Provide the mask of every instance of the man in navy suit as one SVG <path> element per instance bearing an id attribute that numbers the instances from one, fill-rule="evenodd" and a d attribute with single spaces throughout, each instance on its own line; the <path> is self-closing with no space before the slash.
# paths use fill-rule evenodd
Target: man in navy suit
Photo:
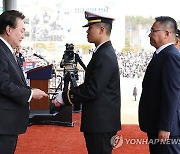
<path id="1" fill-rule="evenodd" d="M 176 33 L 176 40 L 175 44 L 176 48 L 180 51 L 180 30 L 178 29 Z"/>
<path id="2" fill-rule="evenodd" d="M 180 143 L 174 145 L 173 141 L 179 141 L 180 137 L 180 54 L 174 44 L 176 36 L 177 28 L 177 23 L 173 18 L 165 16 L 161 16 L 156 18 L 149 35 L 150 39 L 150 44 L 156 48 L 154 55 L 147 68 L 142 85 L 142 92 L 139 104 L 139 124 L 142 131 L 146 132 L 149 140 L 149 146 L 151 154 L 179 154 L 180 150 Z"/>
<path id="3" fill-rule="evenodd" d="M 18 133 L 19 134 L 25 133 L 28 125 L 29 113 L 29 103 L 32 98 L 36 99 L 40 99 L 48 96 L 45 92 L 38 89 L 32 89 L 27 86 L 21 67 L 16 60 L 14 50 L 16 47 L 20 46 L 20 43 L 24 37 L 25 27 L 23 20 L 25 17 L 21 12 L 13 10 L 8 11 L 4 12 L 0 15 L 0 154 L 13 154 L 15 150 L 18 137 Z"/>
<path id="4" fill-rule="evenodd" d="M 101 15 L 97 13 L 91 12 L 85 12 L 85 15 L 88 22 L 84 27 L 88 27 L 87 34 L 87 38 L 89 43 L 94 43 L 96 48 L 95 49 L 92 58 L 89 63 L 86 69 L 85 75 L 85 79 L 84 83 L 72 89 L 65 91 L 59 93 L 55 100 L 55 103 L 63 103 L 67 105 L 71 105 L 79 102 L 82 103 L 81 131 L 84 132 L 84 136 L 86 141 L 86 146 L 89 154 L 111 154 L 113 146 L 111 143 L 112 138 L 117 132 L 121 128 L 120 117 L 120 77 L 118 64 L 116 55 L 111 43 L 110 38 L 112 23 L 114 19 L 108 16 Z"/>

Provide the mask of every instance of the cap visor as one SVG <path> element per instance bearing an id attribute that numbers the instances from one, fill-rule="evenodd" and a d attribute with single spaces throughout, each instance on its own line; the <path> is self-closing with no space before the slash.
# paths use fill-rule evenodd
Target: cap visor
<path id="1" fill-rule="evenodd" d="M 90 25 L 88 24 L 85 25 L 81 27 L 88 27 Z"/>

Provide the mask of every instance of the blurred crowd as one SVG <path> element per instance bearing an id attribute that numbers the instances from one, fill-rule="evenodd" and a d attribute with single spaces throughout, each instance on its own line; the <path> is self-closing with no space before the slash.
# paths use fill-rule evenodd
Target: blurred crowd
<path id="1" fill-rule="evenodd" d="M 23 48 L 22 47 L 21 52 L 25 59 L 25 62 L 34 62 L 35 66 L 34 64 L 34 68 L 42 66 L 46 66 L 47 65 L 47 61 L 48 55 L 45 55 L 45 57 L 43 53 L 43 55 L 32 48 L 26 47 L 28 48 Z M 51 60 L 50 59 L 49 64 L 52 64 L 56 66 L 56 60 L 54 60 L 58 58 L 57 57 L 53 57 L 55 58 Z M 41 55 L 42 58 L 39 58 L 35 56 L 34 55 L 35 52 L 37 55 Z M 42 59 L 43 58 L 45 59 Z"/>
<path id="2" fill-rule="evenodd" d="M 143 51 L 141 52 L 118 52 L 117 55 L 118 60 L 119 64 L 120 73 L 122 77 L 129 78 L 139 78 L 143 77 L 147 66 L 152 56 L 152 52 Z M 21 52 L 25 58 L 25 61 L 28 62 L 34 62 L 35 64 L 34 68 L 35 67 L 43 66 L 47 65 L 46 61 L 37 57 L 33 56 L 34 50 L 29 48 L 22 48 Z M 52 63 L 55 68 L 60 68 L 59 64 L 60 63 L 56 62 L 56 56 L 55 59 L 49 62 L 51 65 Z M 82 61 L 83 59 L 83 55 L 81 55 L 82 57 Z M 48 57 L 44 57 L 45 59 Z"/>
<path id="3" fill-rule="evenodd" d="M 131 78 L 138 78 L 143 77 L 147 66 L 152 56 L 152 52 L 147 52 L 144 51 L 140 52 L 121 52 L 117 54 L 118 59 L 119 63 L 120 73 L 122 77 Z"/>

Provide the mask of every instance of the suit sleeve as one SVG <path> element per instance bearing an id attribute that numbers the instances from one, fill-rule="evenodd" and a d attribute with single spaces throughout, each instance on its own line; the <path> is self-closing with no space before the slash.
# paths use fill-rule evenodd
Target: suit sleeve
<path id="1" fill-rule="evenodd" d="M 113 62 L 110 57 L 109 57 L 106 55 L 101 55 L 103 56 L 99 56 L 93 64 L 93 68 L 86 78 L 85 79 L 84 83 L 79 86 L 67 91 L 63 92 L 62 96 L 65 103 L 66 104 L 73 104 L 80 101 L 84 103 L 84 102 L 88 102 L 87 103 L 96 99 L 101 96 L 103 91 L 107 85 L 109 81 L 114 70 L 113 67 Z M 87 69 L 88 71 L 88 68 Z"/>
<path id="2" fill-rule="evenodd" d="M 75 54 L 75 58 L 78 63 L 82 66 L 84 70 L 86 70 L 86 66 L 85 65 L 81 59 L 79 55 L 80 54 Z"/>
<path id="3" fill-rule="evenodd" d="M 170 133 L 173 124 L 173 120 L 178 108 L 178 103 L 180 103 L 179 93 L 180 87 L 180 56 L 174 55 L 168 55 L 164 60 L 164 62 L 162 68 L 162 73 L 161 77 L 162 81 L 158 84 L 161 84 L 161 95 L 160 99 L 161 104 L 160 105 L 160 109 L 158 123 L 158 129 L 161 130 L 169 131 Z"/>

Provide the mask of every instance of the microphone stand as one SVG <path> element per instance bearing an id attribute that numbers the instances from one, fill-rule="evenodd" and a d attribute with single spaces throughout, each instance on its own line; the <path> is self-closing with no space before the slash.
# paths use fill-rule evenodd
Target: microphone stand
<path id="1" fill-rule="evenodd" d="M 49 63 L 46 59 L 41 56 L 36 54 L 35 52 L 33 55 L 43 60 L 47 63 L 48 66 L 49 64 Z"/>

